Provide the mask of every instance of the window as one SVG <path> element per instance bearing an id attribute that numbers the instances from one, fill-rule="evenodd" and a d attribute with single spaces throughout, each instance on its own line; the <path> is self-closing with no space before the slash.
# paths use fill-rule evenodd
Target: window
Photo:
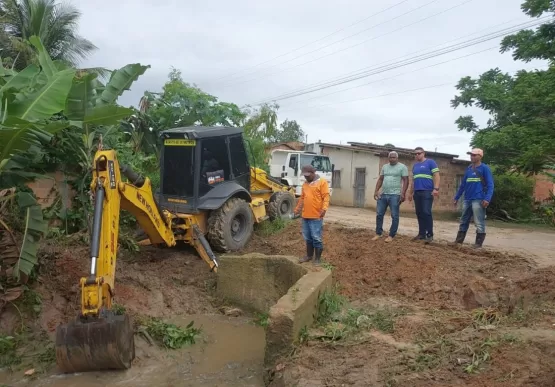
<path id="1" fill-rule="evenodd" d="M 211 172 L 222 169 L 224 170 L 225 179 L 228 180 L 230 176 L 230 168 L 228 156 L 227 145 L 225 142 L 225 137 L 214 137 L 216 138 L 203 139 L 201 142 L 202 147 L 201 160 L 201 178 L 207 172 Z"/>
<path id="2" fill-rule="evenodd" d="M 202 197 L 212 189 L 214 185 L 222 181 L 229 181 L 231 173 L 228 155 L 227 145 L 225 141 L 225 137 L 215 137 L 201 140 L 201 157 L 199 195 Z"/>
<path id="3" fill-rule="evenodd" d="M 331 164 L 329 159 L 327 156 L 308 154 L 301 154 L 301 167 L 307 165 L 312 165 L 317 171 L 325 173 L 332 172 Z"/>
<path id="4" fill-rule="evenodd" d="M 297 156 L 296 154 L 292 154 L 290 157 L 289 164 L 289 168 L 291 168 L 295 170 L 297 170 Z"/>
<path id="5" fill-rule="evenodd" d="M 236 136 L 234 137 L 230 137 L 229 141 L 229 145 L 231 157 L 232 167 L 232 172 L 235 178 L 245 174 L 249 174 L 250 172 L 248 162 L 248 158 L 243 141 L 241 136 Z"/>
<path id="6" fill-rule="evenodd" d="M 339 170 L 334 170 L 332 176 L 332 188 L 341 188 L 341 171 Z"/>
<path id="7" fill-rule="evenodd" d="M 289 164 L 289 168 L 293 169 L 293 175 L 297 177 L 299 169 L 298 164 L 298 155 L 296 154 L 292 154 L 290 155 Z"/>
<path id="8" fill-rule="evenodd" d="M 163 159 L 162 194 L 167 195 L 181 197 L 189 197 L 193 196 L 194 179 L 193 175 L 194 171 L 194 153 L 195 147 L 183 146 L 165 146 Z"/>

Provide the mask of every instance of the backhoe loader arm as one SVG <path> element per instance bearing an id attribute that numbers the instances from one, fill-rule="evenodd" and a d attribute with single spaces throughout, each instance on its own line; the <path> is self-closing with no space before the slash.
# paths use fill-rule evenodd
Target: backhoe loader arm
<path id="1" fill-rule="evenodd" d="M 118 243 L 120 212 L 122 208 L 132 213 L 153 244 L 173 246 L 177 243 L 172 228 L 173 222 L 172 215 L 167 211 L 159 209 L 154 199 L 150 179 L 139 176 L 127 167 L 119 165 L 115 151 L 111 150 L 99 150 L 94 157 L 93 174 L 91 189 L 94 194 L 94 216 L 91 240 L 91 263 L 89 275 L 80 279 L 81 291 L 81 311 L 75 320 L 56 328 L 56 359 L 58 367 L 62 372 L 76 372 L 111 369 L 129 369 L 135 356 L 134 337 L 132 322 L 127 314 L 116 313 L 112 308 Z M 214 272 L 217 267 L 216 258 L 196 224 L 191 224 L 194 232 L 193 245 Z M 123 174 L 130 182 L 124 182 L 120 179 Z"/>
<path id="2" fill-rule="evenodd" d="M 97 152 L 94 159 L 91 188 L 95 198 L 94 203 L 94 217 L 91 241 L 91 264 L 89 276 L 81 279 L 82 301 L 82 316 L 98 316 L 102 308 L 111 309 L 114 292 L 114 286 L 119 230 L 120 210 L 125 209 L 135 216 L 139 224 L 147 234 L 153 244 L 163 244 L 173 247 L 176 243 L 171 226 L 171 215 L 167 212 L 160 212 L 155 203 L 150 180 L 139 176 L 125 167 L 121 169 L 114 150 L 103 150 Z M 126 174 L 131 183 L 123 182 L 121 178 L 122 172 Z"/>

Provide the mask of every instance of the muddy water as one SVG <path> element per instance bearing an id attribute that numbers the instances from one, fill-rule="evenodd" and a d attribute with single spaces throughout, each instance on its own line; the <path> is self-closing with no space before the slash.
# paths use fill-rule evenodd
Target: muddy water
<path id="1" fill-rule="evenodd" d="M 228 317 L 220 315 L 199 315 L 170 319 L 171 322 L 179 326 L 185 326 L 193 319 L 196 327 L 202 327 L 202 335 L 195 344 L 184 349 L 167 351 L 152 346 L 136 335 L 136 359 L 131 369 L 126 371 L 106 372 L 95 372 L 65 375 L 59 375 L 55 371 L 37 380 L 25 380 L 21 371 L 18 376 L 12 375 L 6 386 L 28 386 L 85 387 L 114 386 L 136 387 L 149 386 L 202 387 L 207 386 L 216 387 L 231 386 L 260 387 L 264 386 L 262 373 L 265 341 L 264 330 L 245 318 Z M 0 381 L 4 378 L 0 373 Z"/>

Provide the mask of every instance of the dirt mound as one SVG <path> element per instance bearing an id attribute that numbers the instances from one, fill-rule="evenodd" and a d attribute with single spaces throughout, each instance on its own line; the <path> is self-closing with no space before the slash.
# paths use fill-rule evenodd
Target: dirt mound
<path id="1" fill-rule="evenodd" d="M 131 315 L 143 315 L 155 317 L 166 317 L 185 314 L 207 313 L 215 311 L 207 291 L 214 285 L 215 281 L 206 264 L 189 250 L 159 249 L 145 246 L 139 253 L 133 254 L 122 251 L 118 257 L 116 272 L 115 296 L 114 303 L 124 306 Z M 49 243 L 42 248 L 39 282 L 33 286 L 33 290 L 39 294 L 42 304 L 40 319 L 41 326 L 52 335 L 55 331 L 56 326 L 77 316 L 80 306 L 80 294 L 79 281 L 82 276 L 86 276 L 90 267 L 89 250 L 88 246 L 78 246 L 64 247 Z"/>
<path id="2" fill-rule="evenodd" d="M 337 345 L 329 345 L 317 343 L 307 347 L 302 347 L 295 363 L 284 363 L 277 366 L 277 371 L 269 387 L 283 387 L 296 386 L 300 387 L 321 386 L 377 386 L 384 385 L 379 371 L 388 361 L 388 356 L 394 355 L 396 351 L 394 348 L 382 345 L 376 342 L 345 346 Z"/>
<path id="3" fill-rule="evenodd" d="M 518 291 L 520 287 L 515 285 L 514 281 L 534 272 L 534 265 L 527 259 L 502 253 L 485 251 L 475 251 L 468 248 L 452 248 L 445 244 L 434 243 L 430 245 L 413 242 L 408 237 L 399 236 L 389 245 L 382 240 L 375 242 L 369 241 L 373 234 L 370 230 L 353 229 L 334 225 L 326 225 L 324 229 L 324 241 L 325 247 L 323 259 L 335 267 L 334 276 L 342 288 L 342 293 L 352 299 L 358 299 L 373 296 L 400 296 L 410 300 L 440 307 L 470 308 L 497 303 L 500 298 L 499 294 Z M 301 256 L 305 250 L 299 223 L 295 222 L 287 227 L 283 232 L 266 237 L 255 235 L 247 248 L 247 252 L 259 252 L 267 254 L 287 254 Z M 522 283 L 532 287 L 534 280 L 529 279 Z"/>

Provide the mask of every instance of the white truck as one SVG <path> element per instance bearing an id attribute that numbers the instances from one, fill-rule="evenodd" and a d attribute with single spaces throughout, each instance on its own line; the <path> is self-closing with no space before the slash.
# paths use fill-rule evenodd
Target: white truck
<path id="1" fill-rule="evenodd" d="M 270 175 L 274 178 L 278 179 L 283 183 L 295 188 L 296 196 L 299 197 L 302 191 L 302 186 L 305 181 L 305 179 L 301 172 L 302 165 L 312 165 L 316 170 L 318 175 L 322 178 L 327 180 L 330 188 L 330 197 L 332 194 L 332 185 L 333 165 L 328 156 L 305 151 L 283 150 L 273 150 L 271 154 L 269 163 L 270 167 Z"/>

